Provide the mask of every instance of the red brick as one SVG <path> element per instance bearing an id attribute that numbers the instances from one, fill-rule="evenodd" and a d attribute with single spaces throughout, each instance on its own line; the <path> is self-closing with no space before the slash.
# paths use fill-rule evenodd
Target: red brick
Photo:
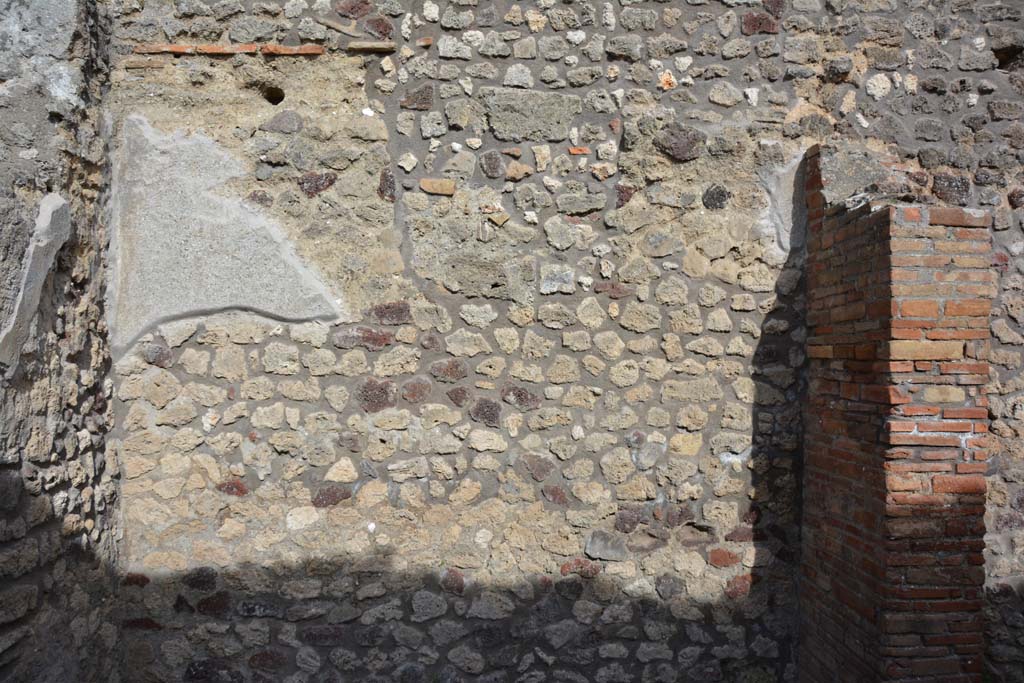
<path id="1" fill-rule="evenodd" d="M 285 56 L 314 56 L 324 54 L 325 49 L 322 45 L 310 44 L 306 44 L 298 46 L 286 46 L 274 44 L 268 44 L 261 47 L 261 52 L 266 55 Z"/>
<path id="2" fill-rule="evenodd" d="M 733 566 L 740 562 L 740 557 L 734 553 L 723 548 L 712 548 L 708 554 L 708 563 L 715 567 L 722 568 Z"/>
<path id="3" fill-rule="evenodd" d="M 903 316 L 912 317 L 921 317 L 934 318 L 938 316 L 939 308 L 938 302 L 933 300 L 907 300 L 899 303 L 900 311 Z"/>
<path id="4" fill-rule="evenodd" d="M 944 309 L 945 315 L 950 316 L 989 316 L 991 309 L 991 301 L 984 299 L 971 299 L 967 300 L 954 300 L 946 302 Z"/>
<path id="5" fill-rule="evenodd" d="M 929 222 L 933 225 L 974 227 L 989 227 L 992 221 L 991 214 L 977 211 L 968 212 L 963 209 L 953 208 L 934 207 L 929 209 Z"/>
<path id="6" fill-rule="evenodd" d="M 984 494 L 986 490 L 986 482 L 985 477 L 974 475 L 965 475 L 961 476 L 953 475 L 935 475 L 932 480 L 933 491 L 936 493 L 953 493 L 976 494 Z"/>

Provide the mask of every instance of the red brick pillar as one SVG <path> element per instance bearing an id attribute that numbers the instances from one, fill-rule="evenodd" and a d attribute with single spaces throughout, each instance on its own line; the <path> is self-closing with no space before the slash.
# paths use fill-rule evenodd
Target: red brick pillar
<path id="1" fill-rule="evenodd" d="M 801 674 L 804 681 L 980 681 L 982 641 L 983 523 L 988 418 L 981 386 L 987 379 L 988 365 L 980 359 L 989 335 L 988 316 L 995 289 L 987 215 L 958 209 L 899 207 L 833 209 L 823 206 L 816 156 L 808 160 L 809 243 L 808 256 L 809 395 L 805 413 L 804 512 L 801 599 L 802 616 Z"/>

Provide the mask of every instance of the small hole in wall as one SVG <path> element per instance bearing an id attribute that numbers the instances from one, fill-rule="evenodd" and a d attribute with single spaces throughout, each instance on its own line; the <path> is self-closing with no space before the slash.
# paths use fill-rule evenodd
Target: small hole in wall
<path id="1" fill-rule="evenodd" d="M 997 68 L 1006 71 L 1016 71 L 1024 68 L 1024 48 L 1017 46 L 1011 46 L 1006 48 L 994 51 L 997 61 Z"/>
<path id="2" fill-rule="evenodd" d="M 262 95 L 266 101 L 275 106 L 281 103 L 285 98 L 285 94 L 283 90 L 275 86 L 267 86 L 262 89 Z"/>

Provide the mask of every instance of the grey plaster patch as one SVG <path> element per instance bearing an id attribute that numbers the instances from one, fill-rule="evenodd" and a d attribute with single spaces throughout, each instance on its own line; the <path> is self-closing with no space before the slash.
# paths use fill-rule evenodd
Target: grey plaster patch
<path id="1" fill-rule="evenodd" d="M 347 317 L 346 306 L 334 297 L 319 276 L 298 258 L 278 225 L 241 199 L 225 196 L 224 185 L 245 172 L 243 164 L 203 134 L 165 133 L 155 129 L 140 115 L 125 118 L 112 155 L 113 173 L 109 208 L 111 231 L 107 312 L 113 347 L 120 350 L 156 323 L 183 317 L 229 310 L 248 310 L 281 320 L 335 319 Z"/>
<path id="2" fill-rule="evenodd" d="M 862 146 L 841 143 L 822 147 L 820 155 L 820 164 L 824 195 L 826 204 L 836 204 L 864 191 L 885 180 L 889 175 L 889 171 L 880 163 L 875 154 Z"/>
<path id="3" fill-rule="evenodd" d="M 59 194 L 51 193 L 43 197 L 33 232 L 22 262 L 21 276 L 10 314 L 0 330 L 0 364 L 13 365 L 17 360 L 20 348 L 27 337 L 32 320 L 38 307 L 43 286 L 53 264 L 57 253 L 70 236 L 71 226 L 69 206 Z"/>
<path id="4" fill-rule="evenodd" d="M 507 88 L 485 87 L 480 89 L 480 96 L 486 109 L 488 118 L 495 137 L 499 140 L 506 141 L 532 140 L 537 141 L 559 141 L 567 138 L 575 115 L 582 112 L 582 101 L 578 96 Z"/>
<path id="5" fill-rule="evenodd" d="M 800 250 L 804 248 L 806 228 L 806 209 L 803 198 L 797 194 L 802 190 L 804 175 L 802 164 L 805 155 L 801 153 L 788 160 L 784 165 L 760 168 L 756 171 L 768 203 L 755 227 L 755 234 L 771 237 L 773 241 L 764 258 L 774 265 L 783 266 L 793 249 Z"/>
<path id="6" fill-rule="evenodd" d="M 64 112 L 70 111 L 70 107 L 81 104 L 78 95 L 82 82 L 82 74 L 77 66 L 64 61 L 68 57 L 79 8 L 78 3 L 65 0 L 35 0 L 29 3 L 21 3 L 10 0 L 0 0 L 0 97 L 38 85 L 51 97 L 50 105 Z"/>

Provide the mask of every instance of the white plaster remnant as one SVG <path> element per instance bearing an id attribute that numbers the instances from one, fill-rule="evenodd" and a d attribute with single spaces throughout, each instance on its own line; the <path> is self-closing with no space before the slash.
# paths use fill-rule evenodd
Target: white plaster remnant
<path id="1" fill-rule="evenodd" d="M 153 128 L 141 115 L 130 115 L 124 121 L 112 156 L 113 170 L 109 208 L 111 231 L 109 254 L 111 273 L 107 291 L 107 307 L 112 346 L 118 352 L 152 326 L 165 321 L 228 310 L 248 310 L 281 320 L 335 320 L 349 315 L 315 271 L 300 260 L 278 224 L 241 199 L 226 196 L 225 183 L 246 173 L 243 163 L 202 134 L 166 133 Z"/>

